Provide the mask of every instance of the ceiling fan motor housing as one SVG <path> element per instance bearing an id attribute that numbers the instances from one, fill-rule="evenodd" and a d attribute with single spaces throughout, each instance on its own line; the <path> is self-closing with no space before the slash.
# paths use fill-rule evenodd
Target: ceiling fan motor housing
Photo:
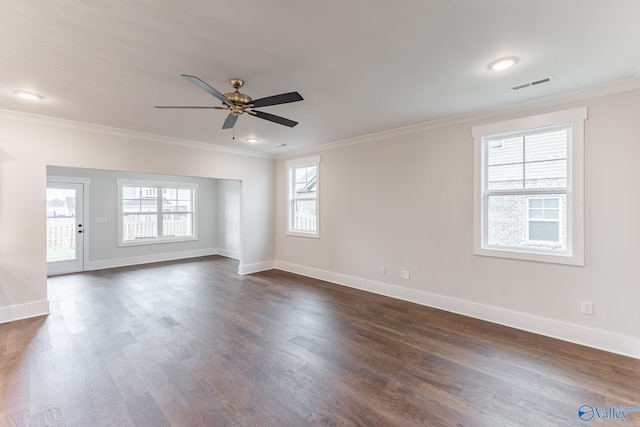
<path id="1" fill-rule="evenodd" d="M 251 103 L 252 98 L 245 94 L 239 92 L 239 90 L 244 84 L 244 80 L 237 78 L 233 78 L 229 80 L 229 81 L 232 86 L 236 92 L 226 93 L 223 95 L 230 100 L 233 104 L 238 105 L 243 105 Z"/>
<path id="2" fill-rule="evenodd" d="M 229 93 L 225 93 L 224 96 L 230 100 L 233 103 L 237 105 L 242 104 L 249 104 L 252 99 L 248 96 L 237 91 L 235 92 Z"/>

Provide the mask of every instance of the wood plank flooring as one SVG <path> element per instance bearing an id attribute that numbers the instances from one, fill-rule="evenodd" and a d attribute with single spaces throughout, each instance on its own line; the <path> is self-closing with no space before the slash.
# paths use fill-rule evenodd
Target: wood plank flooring
<path id="1" fill-rule="evenodd" d="M 640 406 L 640 361 L 412 304 L 274 270 L 253 275 L 237 276 L 237 262 L 220 256 L 59 276 L 48 279 L 51 315 L 0 325 L 0 426 L 308 426 L 540 426 L 603 425 L 640 426 L 640 412 L 629 412 L 625 421 L 596 417 L 586 423 L 578 418 L 578 410 L 584 403 L 596 408 Z"/>

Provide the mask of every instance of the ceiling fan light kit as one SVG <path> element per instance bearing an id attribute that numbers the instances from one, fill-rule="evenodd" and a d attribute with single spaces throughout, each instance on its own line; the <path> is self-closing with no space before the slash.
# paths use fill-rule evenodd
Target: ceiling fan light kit
<path id="1" fill-rule="evenodd" d="M 253 109 L 269 106 L 301 101 L 303 100 L 302 96 L 297 92 L 291 92 L 267 97 L 254 100 L 249 96 L 240 92 L 240 88 L 244 87 L 244 80 L 237 78 L 233 78 L 228 81 L 235 90 L 231 92 L 223 94 L 199 78 L 194 76 L 182 74 L 182 77 L 204 90 L 222 102 L 222 106 L 218 107 L 208 106 L 157 106 L 154 108 L 205 109 L 215 109 L 228 110 L 229 114 L 225 120 L 222 127 L 224 129 L 234 128 L 236 122 L 239 116 L 245 113 L 269 121 L 286 126 L 291 127 L 297 126 L 298 122 L 268 113 Z"/>

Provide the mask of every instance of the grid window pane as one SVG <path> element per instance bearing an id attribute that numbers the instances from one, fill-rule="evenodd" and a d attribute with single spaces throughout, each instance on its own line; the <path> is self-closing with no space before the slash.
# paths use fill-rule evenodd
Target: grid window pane
<path id="1" fill-rule="evenodd" d="M 566 224 L 566 195 L 562 194 L 549 195 L 545 197 L 533 198 L 525 194 L 508 195 L 490 195 L 487 199 L 487 244 L 496 247 L 559 250 L 566 250 Z"/>
<path id="2" fill-rule="evenodd" d="M 567 186 L 567 163 L 568 129 L 562 129 L 521 136 L 487 141 L 487 172 L 488 190 L 538 189 L 543 188 L 562 188 Z"/>
<path id="3" fill-rule="evenodd" d="M 508 164 L 504 165 L 488 166 L 488 190 L 504 190 L 519 189 L 523 188 L 524 183 L 523 179 L 524 175 L 523 172 L 524 164 Z"/>
<path id="4" fill-rule="evenodd" d="M 193 218 L 193 214 L 187 213 L 182 214 L 163 214 L 163 237 L 190 237 L 194 235 Z"/>
<path id="5" fill-rule="evenodd" d="M 122 189 L 122 193 L 123 199 L 135 199 L 139 198 L 140 187 L 134 186 L 123 186 Z"/>
<path id="6" fill-rule="evenodd" d="M 567 186 L 567 160 L 554 160 L 552 161 L 544 161 L 533 163 L 525 163 L 525 170 L 526 182 L 525 186 L 527 189 L 548 188 L 561 188 Z"/>
<path id="7" fill-rule="evenodd" d="M 122 189 L 123 205 L 122 203 L 123 212 L 130 213 L 141 213 L 140 192 L 140 187 L 135 186 L 124 186 Z"/>
<path id="8" fill-rule="evenodd" d="M 525 136 L 525 157 L 527 162 L 536 162 L 554 160 L 566 160 L 567 156 L 567 145 L 568 133 L 567 129 L 557 130 L 533 134 Z"/>
<path id="9" fill-rule="evenodd" d="M 164 196 L 163 201 L 163 212 L 193 212 L 193 189 L 165 188 L 163 191 Z"/>
<path id="10" fill-rule="evenodd" d="M 144 239 L 157 238 L 157 215 L 138 215 L 135 214 L 131 215 L 123 215 L 123 241 L 132 241 Z"/>
<path id="11" fill-rule="evenodd" d="M 126 213 L 139 213 L 141 212 L 139 200 L 123 200 L 123 212 Z"/>
<path id="12" fill-rule="evenodd" d="M 295 189 L 294 189 L 296 197 L 303 196 L 306 198 L 315 197 L 316 193 L 317 166 L 303 166 L 294 168 L 294 183 Z"/>
<path id="13" fill-rule="evenodd" d="M 191 200 L 192 198 L 193 190 L 189 189 L 177 189 L 177 199 L 180 200 Z"/>
<path id="14" fill-rule="evenodd" d="M 532 218 L 540 219 L 544 218 L 544 210 L 542 209 L 530 209 L 529 212 L 529 217 Z"/>
<path id="15" fill-rule="evenodd" d="M 314 232 L 316 229 L 316 210 L 317 204 L 315 200 L 294 200 L 292 203 L 292 223 L 291 225 L 293 230 L 309 232 Z"/>
<path id="16" fill-rule="evenodd" d="M 530 209 L 537 208 L 535 209 L 540 209 L 544 208 L 544 199 L 529 199 L 529 207 Z"/>
<path id="17" fill-rule="evenodd" d="M 490 141 L 488 143 L 488 150 L 487 165 L 489 166 L 522 163 L 524 160 L 524 138 L 519 136 L 518 137 L 514 137 Z M 496 144 L 499 140 L 502 144 Z"/>
<path id="18" fill-rule="evenodd" d="M 529 240 L 535 241 L 539 241 L 558 242 L 560 234 L 560 226 L 559 222 L 537 221 L 530 221 L 529 226 Z"/>
<path id="19" fill-rule="evenodd" d="M 545 209 L 544 212 L 544 218 L 547 219 L 554 219 L 556 220 L 560 218 L 560 213 L 559 209 Z"/>

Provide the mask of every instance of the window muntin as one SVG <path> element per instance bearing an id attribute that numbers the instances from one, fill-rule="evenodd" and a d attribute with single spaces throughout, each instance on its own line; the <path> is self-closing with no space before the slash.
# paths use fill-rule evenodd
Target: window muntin
<path id="1" fill-rule="evenodd" d="M 160 242 L 197 240 L 196 215 L 196 206 L 197 184 L 187 183 L 159 183 L 118 180 L 119 208 L 119 244 L 123 246 L 132 245 L 151 244 Z"/>
<path id="2" fill-rule="evenodd" d="M 286 164 L 287 169 L 288 191 L 288 215 L 287 234 L 294 235 L 309 237 L 319 237 L 318 222 L 318 207 L 319 157 L 316 156 L 311 158 L 301 159 L 291 161 Z"/>
<path id="3" fill-rule="evenodd" d="M 584 265 L 583 211 L 584 190 L 583 183 L 584 135 L 584 121 L 586 117 L 586 107 L 476 127 L 473 131 L 475 149 L 474 254 L 548 262 Z"/>

